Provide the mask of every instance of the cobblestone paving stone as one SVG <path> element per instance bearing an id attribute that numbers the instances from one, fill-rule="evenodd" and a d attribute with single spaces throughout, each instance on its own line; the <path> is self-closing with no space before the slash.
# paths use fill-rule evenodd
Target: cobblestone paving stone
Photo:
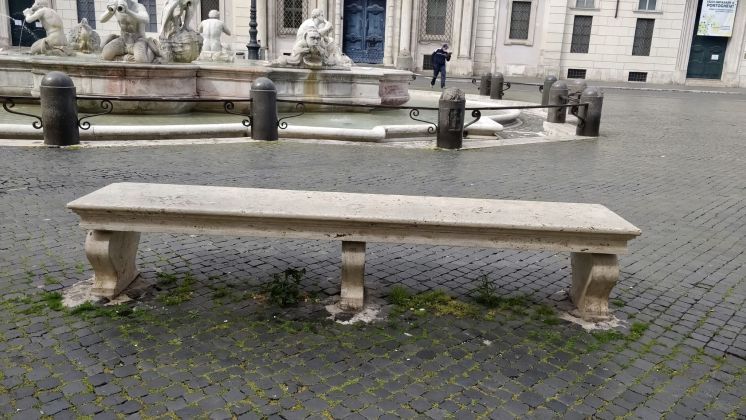
<path id="1" fill-rule="evenodd" d="M 743 96 L 615 92 L 607 94 L 601 140 L 448 152 L 279 143 L 208 146 L 63 150 L 2 148 L 0 183 L 0 418 L 287 418 L 603 418 L 746 418 L 746 279 L 746 150 L 742 112 L 746 101 Z M 144 277 L 157 285 L 135 303 L 106 312 L 58 310 L 53 294 L 93 275 L 83 253 L 84 233 L 64 204 L 111 182 L 127 181 L 603 203 L 642 229 L 644 235 L 631 243 L 631 254 L 621 257 L 621 280 L 611 295 L 615 314 L 626 323 L 617 333 L 589 333 L 565 321 L 547 323 L 540 314 L 567 303 L 561 292 L 569 287 L 569 257 L 564 254 L 381 244 L 370 244 L 366 269 L 367 293 L 386 299 L 396 285 L 417 292 L 442 290 L 468 303 L 486 274 L 499 296 L 526 296 L 525 309 L 486 310 L 465 318 L 403 308 L 372 324 L 342 325 L 329 320 L 321 302 L 338 291 L 339 243 L 158 234 L 143 234 L 138 259 Z M 301 289 L 312 298 L 298 307 L 285 310 L 254 297 L 275 274 L 289 268 L 306 268 Z M 520 100 L 520 87 L 509 92 Z"/>

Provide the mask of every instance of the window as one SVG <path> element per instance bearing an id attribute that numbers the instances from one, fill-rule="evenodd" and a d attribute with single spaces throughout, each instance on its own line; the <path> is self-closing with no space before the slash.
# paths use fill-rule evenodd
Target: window
<path id="1" fill-rule="evenodd" d="M 425 70 L 433 70 L 432 59 L 432 55 L 430 54 L 425 54 L 427 55 L 423 55 L 423 64 L 422 69 Z"/>
<path id="2" fill-rule="evenodd" d="M 156 4 L 156 0 L 140 0 L 140 2 L 146 9 L 148 13 L 149 17 L 149 23 L 148 27 L 147 32 L 158 32 Z"/>
<path id="3" fill-rule="evenodd" d="M 655 11 L 656 9 L 656 0 L 639 0 L 638 9 L 639 10 Z"/>
<path id="4" fill-rule="evenodd" d="M 646 82 L 647 76 L 647 72 L 629 72 L 628 77 L 628 81 L 633 82 Z"/>
<path id="5" fill-rule="evenodd" d="M 77 12 L 78 22 L 84 18 L 88 20 L 87 21 L 91 28 L 96 29 L 96 18 L 94 2 L 93 0 L 77 0 Z"/>
<path id="6" fill-rule="evenodd" d="M 576 8 L 591 9 L 595 8 L 594 7 L 594 0 L 576 0 Z"/>
<path id="7" fill-rule="evenodd" d="M 309 15 L 308 0 L 278 0 L 277 27 L 278 34 L 285 35 L 292 35 L 296 34 L 298 28 Z"/>
<path id="8" fill-rule="evenodd" d="M 585 69 L 568 69 L 567 74 L 567 78 L 570 79 L 585 79 L 587 70 Z"/>
<path id="9" fill-rule="evenodd" d="M 421 40 L 441 41 L 449 41 L 451 34 L 451 27 L 453 4 L 453 0 L 422 0 L 421 10 L 420 37 Z"/>
<path id="10" fill-rule="evenodd" d="M 512 5 L 509 36 L 509 39 L 515 39 L 528 40 L 529 36 L 529 25 L 531 13 L 531 1 L 514 1 Z"/>
<path id="11" fill-rule="evenodd" d="M 639 56 L 649 56 L 650 52 L 655 20 L 653 19 L 648 19 L 638 18 L 637 20 L 633 44 L 632 55 Z"/>
<path id="12" fill-rule="evenodd" d="M 589 47 L 592 24 L 592 16 L 586 16 L 577 15 L 574 17 L 574 21 L 570 51 L 572 53 L 588 53 Z"/>
<path id="13" fill-rule="evenodd" d="M 209 16 L 209 11 L 214 10 L 220 11 L 220 4 L 219 0 L 200 0 L 200 6 L 201 20 L 206 20 Z"/>

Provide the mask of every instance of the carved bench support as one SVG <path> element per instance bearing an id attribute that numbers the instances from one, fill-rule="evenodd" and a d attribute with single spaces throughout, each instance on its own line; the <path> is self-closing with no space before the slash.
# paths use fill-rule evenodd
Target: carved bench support
<path id="1" fill-rule="evenodd" d="M 87 235 L 85 246 L 86 255 L 94 270 L 94 280 L 92 290 L 92 294 L 109 298 L 113 298 L 123 291 L 139 274 L 135 262 L 140 236 L 140 232 L 130 232 L 91 230 Z"/>
<path id="2" fill-rule="evenodd" d="M 342 241 L 342 263 L 340 307 L 345 310 L 354 311 L 359 311 L 363 309 L 364 301 L 364 279 L 365 251 L 366 243 L 362 242 Z"/>
<path id="3" fill-rule="evenodd" d="M 611 254 L 577 253 L 571 253 L 572 276 L 571 298 L 578 310 L 581 317 L 587 321 L 597 321 L 608 320 L 610 317 L 608 305 L 610 292 L 617 282 L 619 277 L 619 268 L 617 255 Z"/>

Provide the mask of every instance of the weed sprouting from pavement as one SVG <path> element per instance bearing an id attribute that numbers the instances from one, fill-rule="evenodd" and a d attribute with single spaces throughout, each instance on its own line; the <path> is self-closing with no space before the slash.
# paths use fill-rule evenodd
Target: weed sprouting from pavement
<path id="1" fill-rule="evenodd" d="M 274 274 L 272 280 L 263 288 L 263 292 L 267 294 L 267 297 L 270 302 L 281 307 L 287 307 L 297 305 L 301 300 L 300 283 L 307 270 L 303 269 L 297 269 L 289 268 L 278 274 Z"/>

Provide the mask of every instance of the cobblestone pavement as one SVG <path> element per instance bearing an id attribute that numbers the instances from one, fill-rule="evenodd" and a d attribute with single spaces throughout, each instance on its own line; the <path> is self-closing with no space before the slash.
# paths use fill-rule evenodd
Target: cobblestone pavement
<path id="1" fill-rule="evenodd" d="M 517 417 L 556 418 L 746 418 L 746 280 L 746 149 L 743 119 L 745 96 L 614 91 L 607 93 L 601 139 L 454 152 L 288 143 L 63 150 L 3 148 L 0 155 L 0 402 L 1 418 L 149 418 L 153 417 L 248 418 L 504 418 Z M 557 317 L 569 285 L 569 257 L 564 254 L 371 244 L 365 273 L 369 295 L 397 303 L 383 320 L 370 324 L 343 325 L 328 320 L 322 302 L 338 291 L 339 243 L 157 234 L 143 234 L 138 260 L 144 278 L 156 285 L 134 303 L 112 308 L 86 306 L 73 310 L 60 308 L 58 292 L 92 276 L 83 251 L 84 233 L 64 204 L 84 194 L 116 181 L 152 182 L 602 203 L 642 229 L 643 235 L 631 243 L 631 253 L 621 258 L 622 276 L 611 297 L 615 313 L 625 324 L 612 331 L 590 333 Z M 301 284 L 307 302 L 285 310 L 267 301 L 262 287 L 287 268 L 307 269 Z M 495 309 L 474 304 L 473 296 L 487 284 Z M 457 301 L 437 294 L 406 298 L 395 285 L 416 293 L 443 289 Z M 526 100 L 537 92 L 512 88 L 508 98 Z"/>

